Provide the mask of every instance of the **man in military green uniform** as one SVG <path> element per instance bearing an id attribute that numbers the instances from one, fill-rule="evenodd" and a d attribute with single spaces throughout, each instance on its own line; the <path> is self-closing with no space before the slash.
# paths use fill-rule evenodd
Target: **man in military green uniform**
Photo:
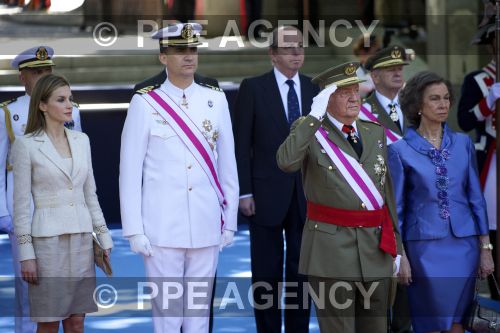
<path id="1" fill-rule="evenodd" d="M 376 122 L 383 126 L 386 132 L 388 145 L 400 139 L 404 134 L 407 124 L 407 122 L 400 107 L 398 95 L 405 82 L 403 76 L 403 66 L 408 65 L 406 53 L 404 48 L 396 45 L 394 46 L 385 48 L 379 51 L 368 59 L 365 66 L 370 72 L 375 86 L 375 90 L 365 101 L 361 107 L 360 118 Z"/>
<path id="2" fill-rule="evenodd" d="M 324 89 L 314 98 L 310 114 L 297 120 L 292 126 L 291 133 L 279 149 L 277 155 L 278 166 L 285 172 L 293 172 L 302 169 L 304 188 L 308 206 L 307 218 L 303 233 L 299 267 L 299 272 L 307 275 L 314 294 L 319 297 L 312 297 L 316 306 L 321 332 L 364 332 L 385 333 L 387 329 L 387 310 L 389 299 L 390 278 L 393 274 L 394 257 L 401 252 L 401 245 L 391 179 L 385 164 L 387 156 L 385 132 L 379 124 L 357 119 L 360 108 L 359 83 L 363 81 L 356 76 L 357 63 L 347 63 L 327 70 L 312 80 Z"/>

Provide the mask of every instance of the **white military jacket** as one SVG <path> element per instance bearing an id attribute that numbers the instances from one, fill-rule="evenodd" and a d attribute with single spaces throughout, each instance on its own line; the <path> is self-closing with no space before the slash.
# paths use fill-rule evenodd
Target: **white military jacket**
<path id="1" fill-rule="evenodd" d="M 0 170 L 2 170 L 0 173 L 0 217 L 9 215 L 13 216 L 13 173 L 9 172 L 5 173 L 4 170 L 11 171 L 9 165 L 9 154 L 11 147 L 11 142 L 10 135 L 16 136 L 23 136 L 28 120 L 30 96 L 26 94 L 10 102 L 0 103 Z M 71 129 L 81 131 L 80 113 L 78 107 L 73 107 L 72 114 L 74 125 Z M 7 126 L 6 118 L 6 114 L 10 114 L 10 122 L 11 126 Z M 10 128 L 13 128 L 10 134 Z M 5 179 L 7 176 L 7 182 Z"/>
<path id="2" fill-rule="evenodd" d="M 125 237 L 144 233 L 153 245 L 164 247 L 183 248 L 198 248 L 217 245 L 221 242 L 221 210 L 217 195 L 203 170 L 188 149 L 170 126 L 140 95 L 135 94 L 130 104 L 122 133 L 120 163 L 120 201 L 123 232 Z M 231 121 L 227 101 L 224 93 L 217 88 L 202 86 L 194 82 L 187 88 L 183 90 L 176 87 L 167 79 L 159 88 L 173 99 L 187 114 L 196 125 L 206 138 L 215 153 L 219 178 L 227 203 L 224 213 L 225 219 L 225 229 L 235 231 L 237 227 L 237 217 L 239 189 Z M 181 106 L 184 93 L 188 106 Z"/>

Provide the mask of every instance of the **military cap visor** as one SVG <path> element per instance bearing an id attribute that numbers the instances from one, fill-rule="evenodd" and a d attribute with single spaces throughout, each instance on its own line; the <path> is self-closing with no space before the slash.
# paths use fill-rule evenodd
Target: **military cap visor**
<path id="1" fill-rule="evenodd" d="M 323 89 L 330 86 L 335 84 L 339 88 L 356 84 L 367 81 L 362 79 L 357 76 L 356 71 L 360 64 L 357 62 L 351 62 L 336 66 L 328 69 L 318 75 L 312 79 L 312 82 L 320 85 Z"/>
<path id="2" fill-rule="evenodd" d="M 179 23 L 175 24 L 171 24 L 164 28 L 159 30 L 152 35 L 152 39 L 158 39 L 161 47 L 192 47 L 200 45 L 199 36 L 202 29 L 201 25 L 197 23 Z"/>
<path id="3" fill-rule="evenodd" d="M 34 68 L 51 66 L 55 66 L 55 65 L 52 59 L 54 53 L 53 49 L 47 46 L 39 46 L 24 51 L 18 55 L 13 59 L 11 63 L 12 67 L 21 70 L 27 68 Z"/>
<path id="4" fill-rule="evenodd" d="M 367 70 L 371 71 L 377 69 L 386 68 L 394 66 L 403 65 L 408 65 L 405 49 L 399 46 L 395 46 L 386 48 L 379 51 L 368 59 L 365 66 Z"/>

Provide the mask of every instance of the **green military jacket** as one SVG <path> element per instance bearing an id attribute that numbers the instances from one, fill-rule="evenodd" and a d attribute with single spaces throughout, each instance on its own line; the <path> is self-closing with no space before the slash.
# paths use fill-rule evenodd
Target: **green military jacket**
<path id="1" fill-rule="evenodd" d="M 306 199 L 315 203 L 342 209 L 357 210 L 365 209 L 360 200 L 315 138 L 315 133 L 322 125 L 328 133 L 328 137 L 342 150 L 360 162 L 381 193 L 389 209 L 396 238 L 398 253 L 401 253 L 401 241 L 397 224 L 397 216 L 391 179 L 388 170 L 383 176 L 375 172 L 375 166 L 378 162 L 378 156 L 382 156 L 384 163 L 387 159 L 386 136 L 381 126 L 369 121 L 357 120 L 357 130 L 364 148 L 360 159 L 352 147 L 341 132 L 325 117 L 321 122 L 312 116 L 300 117 L 292 126 L 291 133 L 280 147 L 277 153 L 278 166 L 285 172 L 295 172 L 301 168 Z M 338 226 L 307 219 L 304 228 L 300 254 L 299 273 L 309 275 L 351 281 L 371 281 L 391 277 L 393 272 L 393 257 L 379 249 L 380 228 L 362 227 L 355 228 Z"/>
<path id="2" fill-rule="evenodd" d="M 403 122 L 403 128 L 401 131 L 399 128 L 391 119 L 377 98 L 374 91 L 368 98 L 366 98 L 363 104 L 366 107 L 377 117 L 377 120 L 381 125 L 399 135 L 402 137 L 405 131 L 408 124 L 408 121 L 406 117 L 404 117 Z"/>

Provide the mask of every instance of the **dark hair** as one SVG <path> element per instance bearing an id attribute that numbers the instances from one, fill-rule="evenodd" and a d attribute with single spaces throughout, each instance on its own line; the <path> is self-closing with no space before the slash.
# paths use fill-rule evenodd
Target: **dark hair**
<path id="1" fill-rule="evenodd" d="M 450 98 L 450 107 L 454 100 L 451 83 L 435 73 L 428 71 L 423 71 L 418 73 L 409 80 L 399 94 L 401 109 L 411 125 L 417 127 L 420 125 L 421 116 L 420 114 L 423 102 L 423 97 L 425 89 L 430 85 L 444 83 L 447 87 Z"/>
<path id="2" fill-rule="evenodd" d="M 32 134 L 37 135 L 46 128 L 46 121 L 43 113 L 40 108 L 40 103 L 42 102 L 46 103 L 49 99 L 55 90 L 61 87 L 69 86 L 68 82 L 64 77 L 52 74 L 47 74 L 40 78 L 35 85 L 32 92 L 29 107 L 29 114 L 25 134 L 34 133 Z"/>

